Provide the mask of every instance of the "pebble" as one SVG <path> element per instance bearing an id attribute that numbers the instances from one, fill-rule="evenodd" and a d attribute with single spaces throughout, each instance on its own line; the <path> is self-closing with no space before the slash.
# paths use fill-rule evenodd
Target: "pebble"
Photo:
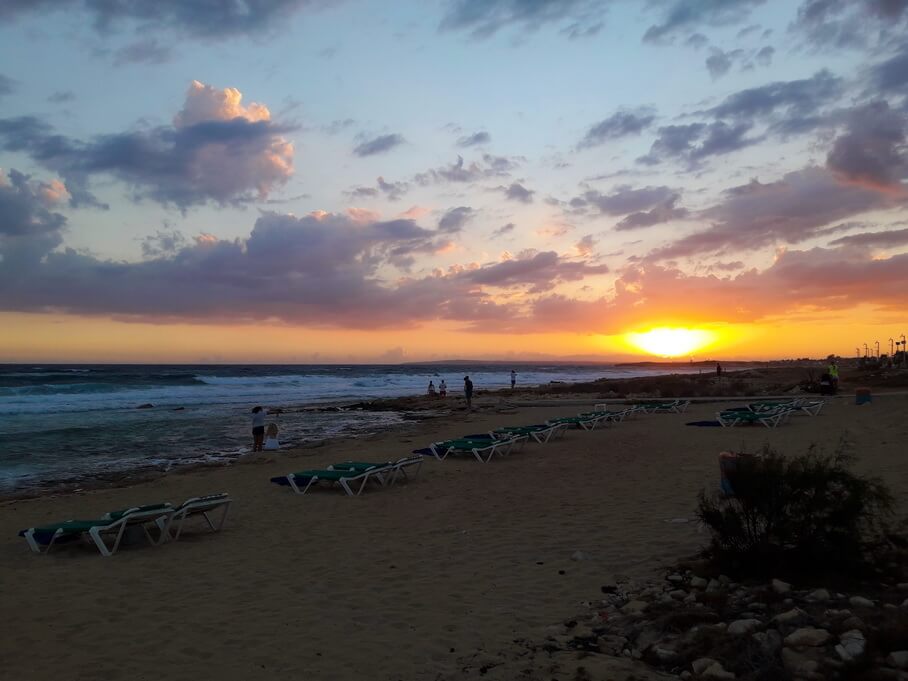
<path id="1" fill-rule="evenodd" d="M 784 668 L 790 673 L 794 675 L 809 674 L 813 674 L 819 666 L 817 662 L 797 652 L 790 648 L 782 648 L 782 660 Z"/>
<path id="2" fill-rule="evenodd" d="M 864 607 L 869 608 L 875 605 L 873 601 L 864 597 L 858 596 L 852 596 L 849 600 L 850 605 L 854 607 Z"/>
<path id="3" fill-rule="evenodd" d="M 807 613 L 798 608 L 794 608 L 774 616 L 773 621 L 780 623 L 789 623 L 806 616 Z"/>
<path id="4" fill-rule="evenodd" d="M 852 616 L 842 621 L 842 626 L 846 628 L 846 630 L 855 629 L 860 629 L 864 628 L 865 624 L 862 619 L 856 616 Z"/>
<path id="5" fill-rule="evenodd" d="M 774 578 L 771 582 L 771 586 L 774 592 L 778 594 L 783 594 L 788 593 L 791 589 L 791 585 L 783 581 Z"/>
<path id="6" fill-rule="evenodd" d="M 702 679 L 706 679 L 714 681 L 731 681 L 736 678 L 734 673 L 725 670 L 720 663 L 716 662 L 704 671 L 701 676 Z"/>
<path id="7" fill-rule="evenodd" d="M 825 630 L 812 627 L 804 627 L 796 630 L 787 636 L 784 640 L 786 646 L 802 647 L 807 646 L 821 646 L 829 640 L 830 636 L 829 632 Z"/>
<path id="8" fill-rule="evenodd" d="M 620 609 L 622 613 L 634 615 L 642 614 L 649 606 L 648 602 L 637 600 L 631 600 L 622 607 Z"/>
<path id="9" fill-rule="evenodd" d="M 906 598 L 903 602 L 901 606 L 901 607 L 906 608 L 908 608 L 908 598 Z"/>
<path id="10" fill-rule="evenodd" d="M 813 591 L 807 595 L 807 600 L 820 601 L 826 601 L 830 600 L 831 596 L 829 591 L 821 588 Z"/>
<path id="11" fill-rule="evenodd" d="M 675 661 L 678 657 L 678 653 L 674 650 L 670 648 L 659 646 L 653 646 L 651 649 L 652 653 L 662 662 L 667 663 Z"/>
<path id="12" fill-rule="evenodd" d="M 761 626 L 760 620 L 754 619 L 740 619 L 729 623 L 727 630 L 728 634 L 735 635 L 742 635 L 751 633 Z"/>
<path id="13" fill-rule="evenodd" d="M 900 651 L 895 651 L 889 654 L 886 659 L 888 665 L 901 669 L 908 669 L 908 650 L 904 650 Z"/>
<path id="14" fill-rule="evenodd" d="M 752 637 L 759 645 L 762 650 L 769 656 L 774 657 L 775 655 L 782 646 L 782 638 L 778 631 L 769 628 L 766 632 L 755 632 Z"/>
<path id="15" fill-rule="evenodd" d="M 671 574 L 666 578 L 670 583 L 677 584 L 683 582 L 684 579 L 682 575 L 676 574 Z"/>
<path id="16" fill-rule="evenodd" d="M 896 585 L 898 590 L 904 591 L 908 591 L 908 582 L 902 582 L 904 583 L 899 583 Z"/>
<path id="17" fill-rule="evenodd" d="M 669 592 L 669 596 L 673 599 L 678 600 L 682 600 L 688 595 L 686 591 L 680 589 L 676 589 Z"/>
<path id="18" fill-rule="evenodd" d="M 719 581 L 715 579 L 710 579 L 706 587 L 706 591 L 711 592 L 717 591 L 720 589 L 721 585 Z"/>
<path id="19" fill-rule="evenodd" d="M 712 658 L 703 657 L 705 658 L 698 658 L 692 662 L 691 667 L 694 673 L 700 676 L 705 670 L 713 665 L 718 663 L 718 661 Z"/>
<path id="20" fill-rule="evenodd" d="M 840 644 L 835 646 L 836 652 L 843 661 L 850 662 L 855 660 L 863 656 L 866 646 L 866 641 L 862 632 L 856 629 L 847 631 L 840 636 Z"/>
<path id="21" fill-rule="evenodd" d="M 690 587 L 700 589 L 705 589 L 709 584 L 708 580 L 700 577 L 695 576 L 690 579 Z"/>
<path id="22" fill-rule="evenodd" d="M 576 561 L 580 561 L 589 560 L 590 556 L 582 551 L 578 550 L 571 555 L 571 560 Z"/>

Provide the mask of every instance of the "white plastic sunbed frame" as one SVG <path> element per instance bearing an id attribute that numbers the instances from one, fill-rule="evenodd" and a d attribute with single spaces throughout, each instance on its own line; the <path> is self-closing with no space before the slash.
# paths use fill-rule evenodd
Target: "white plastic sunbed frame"
<path id="1" fill-rule="evenodd" d="M 477 446 L 469 448 L 458 448 L 451 446 L 444 448 L 445 442 L 439 442 L 433 443 L 428 447 L 437 460 L 442 461 L 449 455 L 455 453 L 471 453 L 476 459 L 482 463 L 488 463 L 495 454 L 506 455 L 518 440 L 517 438 L 511 438 L 506 440 L 490 440 L 488 446 Z"/>
<path id="2" fill-rule="evenodd" d="M 232 500 L 226 492 L 207 496 L 190 498 L 172 510 L 168 517 L 155 520 L 162 534 L 162 541 L 171 540 L 175 541 L 179 539 L 185 522 L 188 517 L 201 514 L 213 532 L 219 532 L 224 526 Z M 219 508 L 223 509 L 216 525 L 212 520 L 210 513 Z"/>

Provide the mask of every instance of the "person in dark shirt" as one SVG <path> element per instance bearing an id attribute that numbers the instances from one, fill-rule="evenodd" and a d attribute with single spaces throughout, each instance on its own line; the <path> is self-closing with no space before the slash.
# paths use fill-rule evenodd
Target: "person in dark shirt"
<path id="1" fill-rule="evenodd" d="M 472 406 L 473 384 L 469 377 L 470 376 L 464 376 L 464 390 L 466 402 L 468 410 L 472 410 Z"/>

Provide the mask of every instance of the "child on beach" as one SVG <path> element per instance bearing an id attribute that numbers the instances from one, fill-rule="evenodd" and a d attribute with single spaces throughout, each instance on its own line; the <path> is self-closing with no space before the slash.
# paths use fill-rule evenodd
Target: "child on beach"
<path id="1" fill-rule="evenodd" d="M 436 390 L 434 385 L 434 381 L 430 380 L 427 390 L 427 395 L 430 396 L 435 396 L 436 394 Z"/>
<path id="2" fill-rule="evenodd" d="M 440 397 L 445 399 L 447 389 L 445 379 L 442 379 L 438 387 Z"/>
<path id="3" fill-rule="evenodd" d="M 264 450 L 270 451 L 274 451 L 280 448 L 279 442 L 277 436 L 279 431 L 278 426 L 274 423 L 269 423 L 265 431 L 267 438 L 264 444 Z"/>
<path id="4" fill-rule="evenodd" d="M 467 409 L 471 411 L 472 410 L 472 406 L 473 384 L 469 377 L 470 376 L 464 376 L 464 390 Z"/>
<path id="5" fill-rule="evenodd" d="M 264 437 L 266 413 L 262 406 L 257 406 L 252 409 L 252 431 L 254 443 L 253 448 L 253 452 L 262 451 Z"/>

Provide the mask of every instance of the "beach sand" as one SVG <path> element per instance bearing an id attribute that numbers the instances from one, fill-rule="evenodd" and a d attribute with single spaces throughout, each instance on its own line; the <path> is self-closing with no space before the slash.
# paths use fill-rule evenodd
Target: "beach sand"
<path id="1" fill-rule="evenodd" d="M 726 449 L 756 449 L 768 442 L 787 454 L 802 454 L 812 442 L 830 451 L 843 435 L 855 444 L 857 470 L 884 478 L 899 499 L 908 498 L 908 395 L 875 396 L 873 405 L 857 407 L 847 398 L 832 400 L 818 417 L 799 416 L 777 429 L 685 427 L 685 422 L 711 418 L 721 404 L 692 405 L 686 414 L 647 415 L 592 432 L 569 431 L 563 439 L 544 445 L 532 444 L 485 465 L 469 459 L 426 460 L 416 481 L 350 498 L 330 490 L 302 497 L 268 482 L 270 477 L 346 459 L 388 460 L 435 440 L 582 411 L 580 406 L 521 407 L 514 413 L 460 413 L 359 440 L 335 441 L 320 447 L 266 455 L 227 467 L 179 472 L 129 486 L 8 502 L 0 505 L 0 576 L 2 591 L 1 678 L 26 681 L 49 679 L 338 679 L 421 680 L 474 678 L 461 669 L 481 655 L 494 656 L 517 639 L 543 639 L 546 627 L 577 614 L 580 602 L 599 598 L 600 587 L 623 577 L 643 578 L 702 547 L 707 538 L 694 520 L 695 494 L 718 483 L 717 453 Z M 47 556 L 33 555 L 16 532 L 22 528 L 71 517 L 92 517 L 111 509 L 223 491 L 236 499 L 223 533 L 194 532 L 161 547 L 124 548 L 112 558 L 102 558 L 93 547 L 63 547 Z M 596 678 L 664 678 L 635 663 L 597 656 Z M 567 678 L 570 661 L 554 669 L 540 669 L 523 678 Z M 486 678 L 514 678 L 518 667 L 493 667 Z M 589 560 L 570 560 L 579 549 Z"/>

